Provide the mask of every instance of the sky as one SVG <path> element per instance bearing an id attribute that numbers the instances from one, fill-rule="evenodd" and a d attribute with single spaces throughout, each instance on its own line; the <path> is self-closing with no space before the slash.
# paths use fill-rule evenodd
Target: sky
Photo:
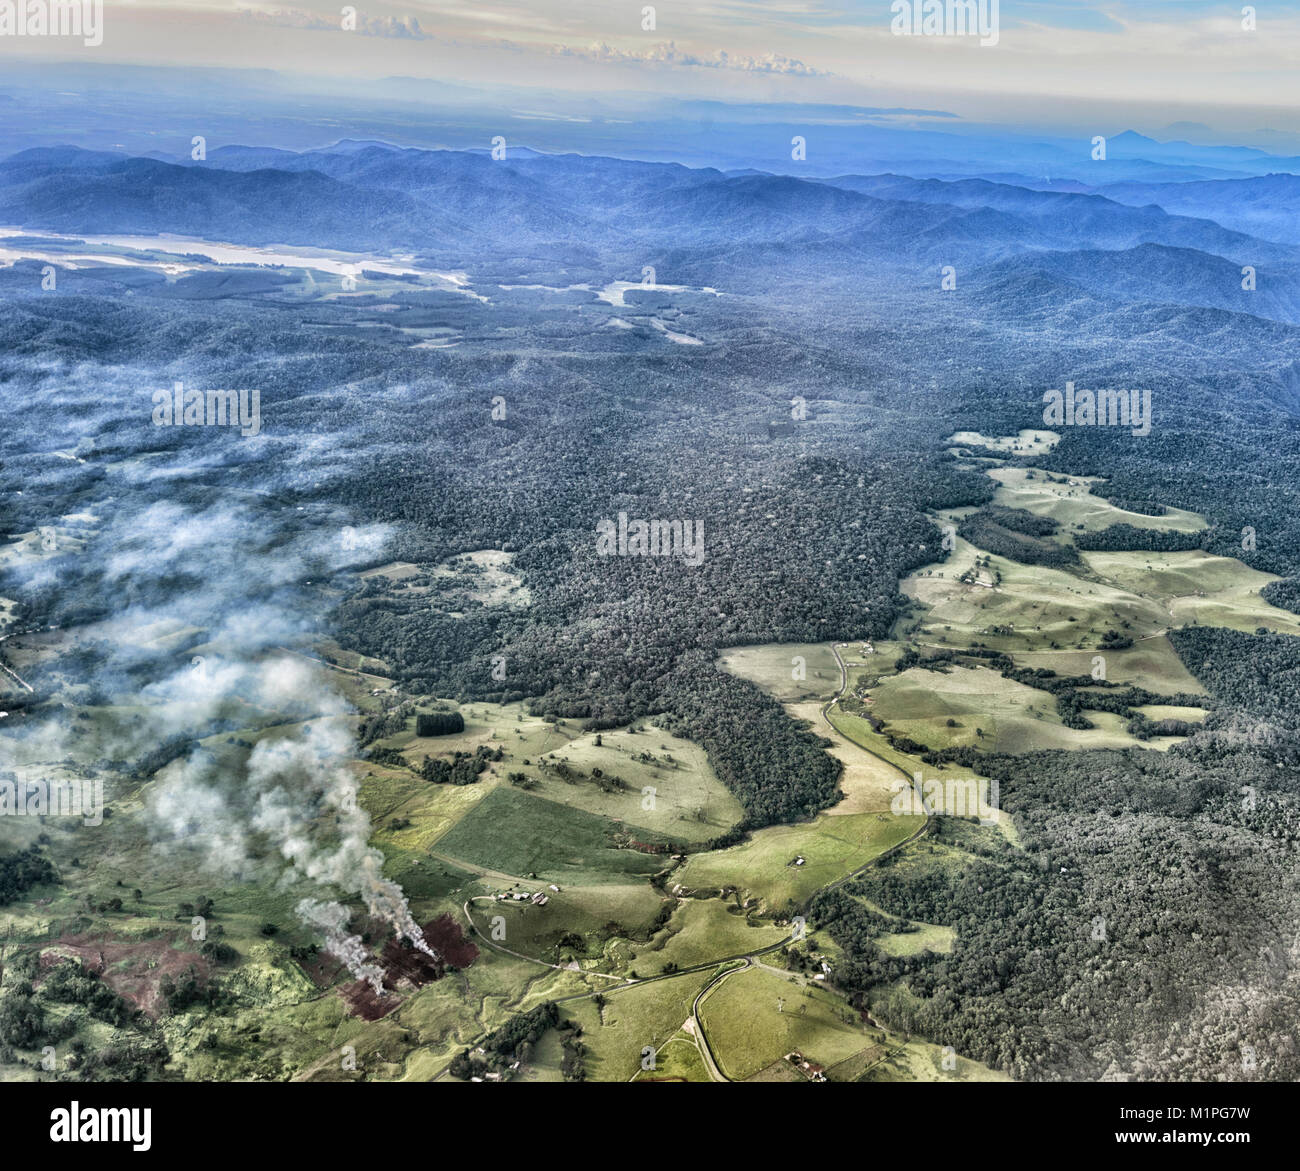
<path id="1" fill-rule="evenodd" d="M 1119 110 L 1132 111 L 1122 122 L 1150 132 L 1170 123 L 1204 124 L 1203 139 L 1245 141 L 1258 131 L 1300 132 L 1300 2 L 1258 0 L 1254 30 L 1245 28 L 1241 4 L 1214 0 L 982 0 L 998 8 L 998 43 L 983 46 L 976 37 L 893 35 L 890 0 L 675 0 L 654 4 L 653 28 L 646 28 L 645 0 L 416 0 L 356 5 L 356 29 L 341 28 L 343 5 L 317 0 L 268 5 L 222 0 L 105 0 L 103 44 L 92 48 L 68 39 L 0 36 L 0 71 L 5 60 L 259 68 L 329 78 L 339 92 L 363 91 L 366 79 L 405 76 L 490 88 L 508 86 L 583 93 L 606 99 L 638 94 L 757 103 L 836 103 L 945 110 L 975 122 L 1078 127 L 1093 118 L 1104 131 L 1114 129 Z"/>

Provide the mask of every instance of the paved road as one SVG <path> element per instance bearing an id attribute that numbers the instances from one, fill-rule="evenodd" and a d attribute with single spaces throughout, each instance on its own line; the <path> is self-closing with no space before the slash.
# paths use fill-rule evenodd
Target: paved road
<path id="1" fill-rule="evenodd" d="M 831 648 L 840 671 L 841 681 L 839 691 L 832 702 L 836 701 L 842 697 L 847 688 L 847 668 L 845 663 L 839 652 L 839 648 L 836 644 L 832 643 Z"/>
<path id="2" fill-rule="evenodd" d="M 700 1007 L 706 994 L 715 988 L 725 979 L 736 972 L 747 970 L 755 961 L 750 957 L 745 957 L 745 962 L 743 966 L 720 971 L 702 987 L 693 1002 L 692 1011 L 697 1046 L 713 1081 L 728 1082 L 732 1080 L 725 1075 L 717 1061 L 707 1038 L 705 1027 L 700 1014 Z"/>

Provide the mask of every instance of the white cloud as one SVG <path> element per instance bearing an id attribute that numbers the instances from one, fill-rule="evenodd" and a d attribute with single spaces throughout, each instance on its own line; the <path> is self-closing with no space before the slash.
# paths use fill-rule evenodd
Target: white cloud
<path id="1" fill-rule="evenodd" d="M 772 51 L 759 57 L 735 54 L 721 50 L 711 55 L 703 55 L 678 49 L 671 40 L 637 51 L 616 48 L 604 43 L 595 43 L 585 49 L 561 45 L 553 46 L 548 50 L 552 55 L 581 58 L 592 62 L 725 69 L 754 73 L 800 76 L 830 76 L 827 72 L 812 67 L 798 60 Z"/>
<path id="2" fill-rule="evenodd" d="M 240 19 L 253 24 L 285 28 L 326 31 L 344 31 L 342 17 L 328 19 L 314 12 L 300 8 L 269 9 L 241 8 L 236 10 Z M 355 19 L 355 35 L 407 40 L 420 40 L 433 39 L 431 34 L 424 32 L 417 17 L 370 17 L 358 12 Z"/>

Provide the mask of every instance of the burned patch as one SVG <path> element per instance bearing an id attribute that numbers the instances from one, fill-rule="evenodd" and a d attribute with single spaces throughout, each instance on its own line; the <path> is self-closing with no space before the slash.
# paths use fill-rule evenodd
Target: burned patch
<path id="1" fill-rule="evenodd" d="M 465 936 L 461 926 L 448 912 L 427 924 L 422 928 L 426 941 L 442 958 L 446 966 L 458 969 L 468 968 L 478 957 L 480 951 L 475 944 Z"/>
<path id="2" fill-rule="evenodd" d="M 381 953 L 380 962 L 384 970 L 384 982 L 386 990 L 393 988 L 404 982 L 417 988 L 441 978 L 446 970 L 444 963 L 415 948 L 406 940 L 390 939 Z"/>
<path id="3" fill-rule="evenodd" d="M 351 1014 L 369 1022 L 377 1021 L 390 1013 L 402 1003 L 402 998 L 390 991 L 381 995 L 376 992 L 369 982 L 361 980 L 342 988 L 341 995 Z"/>

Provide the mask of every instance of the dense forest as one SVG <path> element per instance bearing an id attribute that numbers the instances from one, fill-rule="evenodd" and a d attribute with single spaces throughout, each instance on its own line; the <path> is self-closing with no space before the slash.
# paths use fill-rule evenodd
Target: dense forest
<path id="1" fill-rule="evenodd" d="M 1052 518 L 1038 516 L 1024 510 L 989 505 L 972 513 L 961 521 L 959 532 L 962 537 L 987 552 L 1026 564 L 1051 566 L 1061 568 L 1077 564 L 1079 559 L 1073 547 L 1048 540 L 1060 527 Z"/>
<path id="2" fill-rule="evenodd" d="M 0 856 L 0 906 L 10 903 L 36 885 L 57 881 L 58 875 L 52 864 L 36 844 L 24 850 Z"/>

